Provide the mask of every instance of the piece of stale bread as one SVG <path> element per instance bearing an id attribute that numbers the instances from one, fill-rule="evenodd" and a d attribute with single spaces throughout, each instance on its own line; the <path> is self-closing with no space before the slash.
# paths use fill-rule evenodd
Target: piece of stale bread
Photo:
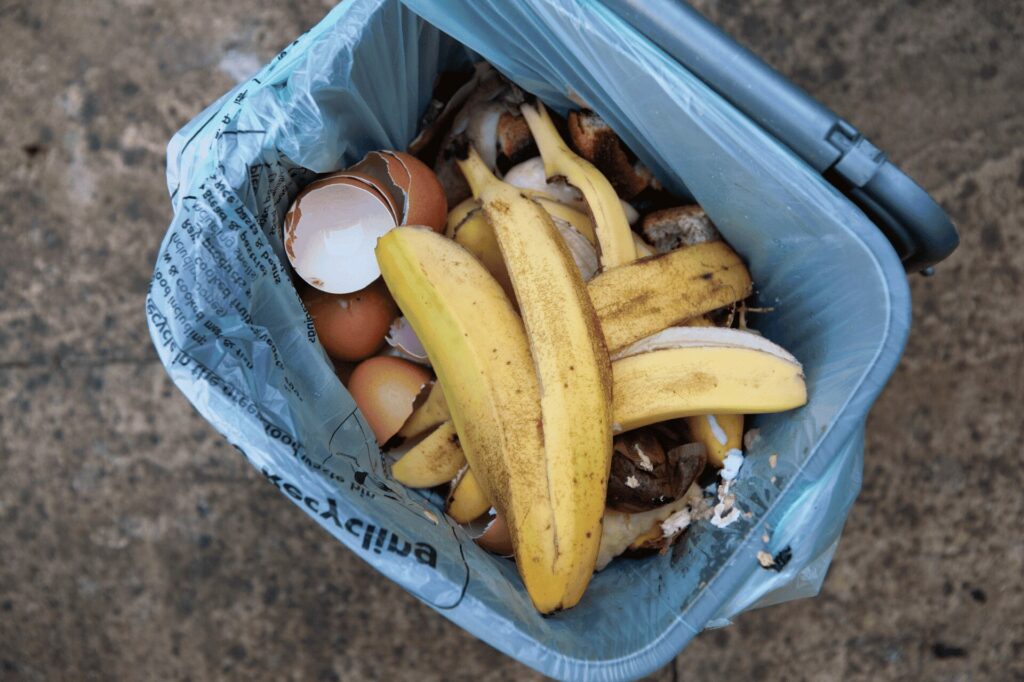
<path id="1" fill-rule="evenodd" d="M 643 190 L 651 183 L 652 173 L 638 161 L 631 161 L 624 145 L 612 129 L 595 113 L 588 111 L 570 113 L 568 117 L 568 128 L 573 144 L 581 155 L 596 166 L 607 178 L 621 198 L 628 200 Z"/>
<path id="2" fill-rule="evenodd" d="M 664 209 L 650 213 L 643 218 L 641 229 L 646 240 L 654 246 L 658 253 L 667 253 L 682 246 L 689 246 L 705 242 L 719 240 L 721 236 L 702 208 L 697 204 Z"/>

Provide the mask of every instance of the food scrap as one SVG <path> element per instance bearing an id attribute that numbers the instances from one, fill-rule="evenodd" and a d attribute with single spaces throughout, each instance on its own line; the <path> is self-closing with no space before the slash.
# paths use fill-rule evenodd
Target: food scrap
<path id="1" fill-rule="evenodd" d="M 732 484 L 732 480 L 725 480 L 722 485 L 718 486 L 717 491 L 718 502 L 713 509 L 713 514 L 710 520 L 711 524 L 719 528 L 725 528 L 732 524 L 740 517 L 741 511 L 736 505 L 736 496 L 730 490 Z"/>
<path id="2" fill-rule="evenodd" d="M 737 449 L 731 449 L 726 455 L 722 463 L 722 467 L 721 476 L 723 480 L 730 481 L 736 478 L 744 461 L 743 452 Z"/>

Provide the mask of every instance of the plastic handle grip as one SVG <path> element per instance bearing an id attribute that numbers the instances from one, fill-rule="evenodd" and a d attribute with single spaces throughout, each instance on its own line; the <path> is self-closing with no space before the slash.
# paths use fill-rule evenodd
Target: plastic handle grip
<path id="1" fill-rule="evenodd" d="M 955 228 L 945 212 L 928 194 L 888 160 L 885 154 L 866 139 L 858 130 L 758 58 L 684 2 L 677 0 L 600 0 L 607 6 L 793 151 L 857 204 L 889 238 L 908 271 L 923 270 L 947 257 L 960 242 Z"/>

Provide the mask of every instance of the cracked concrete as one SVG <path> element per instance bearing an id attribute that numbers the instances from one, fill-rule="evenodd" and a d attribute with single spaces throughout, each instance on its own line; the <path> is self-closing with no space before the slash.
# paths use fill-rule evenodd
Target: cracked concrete
<path id="1" fill-rule="evenodd" d="M 331 2 L 253 0 L 73 3 L 13 1 L 0 8 L 0 87 L 0 386 L 0 679 L 534 679 L 538 676 L 473 639 L 385 580 L 328 538 L 251 470 L 175 391 L 152 353 L 141 308 L 155 253 L 170 216 L 163 176 L 163 148 L 173 131 L 324 14 Z M 655 679 L 1018 679 L 1024 676 L 1024 502 L 1020 445 L 1024 432 L 1024 312 L 1021 307 L 1024 225 L 1024 8 L 995 0 L 832 2 L 702 0 L 697 7 L 860 128 L 943 203 L 960 227 L 964 243 L 933 279 L 912 278 L 915 325 L 902 363 L 869 419 L 864 483 L 821 597 L 744 614 L 732 627 L 703 634 Z"/>

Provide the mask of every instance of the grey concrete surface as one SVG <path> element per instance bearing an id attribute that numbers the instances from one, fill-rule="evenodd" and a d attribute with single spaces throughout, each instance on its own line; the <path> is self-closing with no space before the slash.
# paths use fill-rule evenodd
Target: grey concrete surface
<path id="1" fill-rule="evenodd" d="M 155 253 L 170 216 L 163 174 L 163 147 L 174 130 L 321 17 L 331 3 L 321 0 L 272 1 L 10 0 L 0 3 L 0 493 L 0 679 L 530 680 L 538 676 L 473 639 L 382 578 L 329 538 L 261 479 L 193 410 L 169 383 L 150 346 L 141 307 Z M 1021 493 L 1024 390 L 1024 106 L 1024 4 L 994 0 L 834 2 L 703 0 L 698 6 L 788 75 L 853 121 L 943 203 L 962 229 L 963 245 L 933 279 L 912 278 L 915 324 L 904 359 L 869 419 L 864 485 L 821 596 L 743 615 L 731 628 L 705 633 L 653 679 L 866 680 L 1024 680 L 1024 498 Z"/>

